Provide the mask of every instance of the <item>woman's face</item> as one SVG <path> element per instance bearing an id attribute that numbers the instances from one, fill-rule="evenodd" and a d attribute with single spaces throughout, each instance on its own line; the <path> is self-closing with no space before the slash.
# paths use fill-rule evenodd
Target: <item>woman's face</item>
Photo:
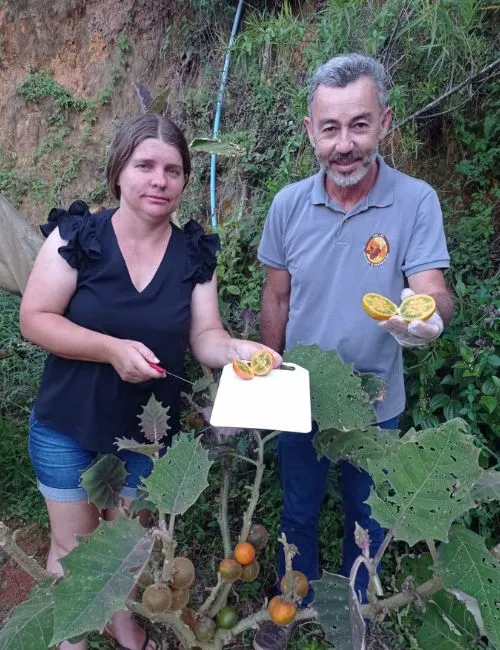
<path id="1" fill-rule="evenodd" d="M 177 148 L 156 138 L 148 138 L 137 146 L 119 176 L 118 182 L 120 189 L 120 207 L 125 207 L 148 218 L 164 218 L 170 216 L 177 207 L 187 178 L 184 173 L 181 155 Z"/>

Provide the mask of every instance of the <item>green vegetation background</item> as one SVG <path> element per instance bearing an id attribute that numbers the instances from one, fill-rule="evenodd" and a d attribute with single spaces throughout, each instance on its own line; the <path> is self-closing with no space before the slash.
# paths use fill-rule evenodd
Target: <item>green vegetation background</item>
<path id="1" fill-rule="evenodd" d="M 307 73 L 336 53 L 362 51 L 383 60 L 391 76 L 390 97 L 396 126 L 382 149 L 389 163 L 434 185 L 441 198 L 452 265 L 447 277 L 457 297 L 457 312 L 452 324 L 435 344 L 424 349 L 404 352 L 408 403 L 401 428 L 432 426 L 458 415 L 467 420 L 481 449 L 483 467 L 498 467 L 500 451 L 500 287 L 499 283 L 500 227 L 498 218 L 500 142 L 498 65 L 489 65 L 499 57 L 493 29 L 499 10 L 472 0 L 390 0 L 381 4 L 360 0 L 316 2 L 316 11 L 300 9 L 306 3 L 259 3 L 267 9 L 246 9 L 233 50 L 222 120 L 222 140 L 244 146 L 246 154 L 236 159 L 218 157 L 219 230 L 223 246 L 218 268 L 221 308 L 226 326 L 236 335 L 244 331 L 243 309 L 252 311 L 251 337 L 257 335 L 260 294 L 264 276 L 255 256 L 265 214 L 274 195 L 282 186 L 313 173 L 317 167 L 301 122 L 306 110 Z M 0 295 L 0 519 L 47 524 L 43 503 L 37 492 L 26 448 L 27 419 L 45 355 L 20 338 L 17 322 L 19 297 Z M 98 116 L 122 83 L 126 58 L 135 54 L 126 33 L 122 35 L 107 85 L 94 100 L 75 99 L 44 71 L 31 71 L 17 91 L 28 103 L 41 103 L 47 112 L 50 128 L 29 175 L 17 169 L 15 157 L 0 153 L 0 191 L 16 205 L 29 192 L 48 208 L 57 202 L 61 188 L 78 176 L 79 157 L 73 156 L 71 165 L 63 164 L 62 147 L 77 112 L 87 121 L 81 135 L 83 144 Z M 183 93 L 168 99 L 167 109 L 191 137 L 211 136 L 221 69 L 235 4 L 227 0 L 179 2 L 179 19 L 166 29 L 160 57 L 184 73 Z M 214 485 L 183 518 L 179 541 L 193 559 L 213 550 L 214 566 L 204 569 L 212 574 L 220 551 L 214 505 L 218 472 L 213 473 Z M 340 561 L 342 525 L 334 472 L 320 522 L 321 563 L 333 571 Z M 193 217 L 209 225 L 209 157 L 195 153 L 194 173 L 181 209 L 180 221 Z M 268 472 L 257 516 L 276 537 L 281 497 L 274 454 L 267 454 Z M 466 524 L 485 537 L 488 547 L 500 539 L 500 506 L 494 503 L 469 515 Z M 242 599 L 261 598 L 274 579 L 275 546 L 270 544 L 265 556 L 261 579 L 243 587 Z M 384 629 L 395 647 L 416 648 L 409 623 L 396 616 Z M 47 187 L 36 179 L 37 166 L 48 162 L 62 169 L 56 184 Z M 231 503 L 235 528 L 245 500 L 243 467 L 240 488 Z M 105 204 L 109 199 L 100 176 L 85 200 Z M 315 640 L 315 629 L 306 629 L 296 646 L 305 649 Z M 397 547 L 385 563 L 388 576 L 404 548 Z"/>

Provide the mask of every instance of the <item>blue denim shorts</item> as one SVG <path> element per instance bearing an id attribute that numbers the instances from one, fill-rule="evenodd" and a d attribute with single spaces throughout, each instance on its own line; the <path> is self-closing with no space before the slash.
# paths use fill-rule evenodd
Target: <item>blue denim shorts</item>
<path id="1" fill-rule="evenodd" d="M 38 488 L 44 497 L 52 501 L 66 502 L 88 500 L 88 496 L 86 490 L 80 486 L 81 472 L 89 467 L 99 453 L 83 449 L 78 443 L 65 434 L 54 430 L 40 423 L 32 410 L 30 418 L 28 444 L 29 454 L 36 474 Z M 145 455 L 123 450 L 113 454 L 125 463 L 125 468 L 128 473 L 125 485 L 120 492 L 122 497 L 134 498 L 142 477 L 146 477 L 151 473 L 153 465 L 152 460 Z"/>

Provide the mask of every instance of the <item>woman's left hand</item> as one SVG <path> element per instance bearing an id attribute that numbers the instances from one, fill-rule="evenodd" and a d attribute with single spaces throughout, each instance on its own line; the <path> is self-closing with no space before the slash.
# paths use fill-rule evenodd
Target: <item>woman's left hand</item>
<path id="1" fill-rule="evenodd" d="M 233 339 L 234 354 L 234 358 L 237 358 L 249 361 L 253 353 L 261 349 L 267 349 L 273 354 L 273 368 L 277 368 L 282 362 L 282 356 L 274 350 L 260 343 L 248 340 L 240 339 Z"/>

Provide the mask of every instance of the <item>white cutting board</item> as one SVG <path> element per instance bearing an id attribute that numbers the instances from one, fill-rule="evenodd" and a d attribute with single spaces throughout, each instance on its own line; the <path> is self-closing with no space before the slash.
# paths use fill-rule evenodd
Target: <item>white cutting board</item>
<path id="1" fill-rule="evenodd" d="M 289 431 L 308 433 L 311 429 L 311 411 L 309 377 L 309 371 L 295 364 L 285 363 L 295 370 L 273 369 L 268 375 L 261 377 L 257 376 L 249 380 L 242 379 L 236 375 L 231 364 L 226 365 L 223 369 L 210 421 L 213 426 Z"/>

